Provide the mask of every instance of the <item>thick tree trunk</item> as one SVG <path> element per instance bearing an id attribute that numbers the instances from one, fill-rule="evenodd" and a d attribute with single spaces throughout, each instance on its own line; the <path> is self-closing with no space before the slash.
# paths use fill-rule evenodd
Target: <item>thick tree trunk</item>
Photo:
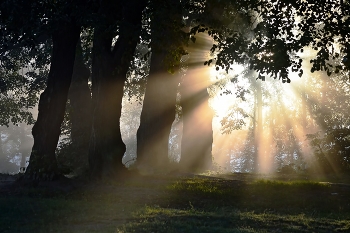
<path id="1" fill-rule="evenodd" d="M 152 6 L 153 12 L 151 24 L 151 44 L 152 52 L 150 72 L 147 82 L 146 91 L 143 103 L 143 108 L 141 113 L 140 124 L 137 134 L 137 161 L 139 169 L 145 168 L 149 169 L 151 166 L 156 169 L 166 169 L 169 162 L 168 155 L 169 136 L 172 124 L 175 118 L 175 109 L 177 89 L 180 81 L 177 73 L 178 69 L 177 66 L 180 61 L 181 55 L 179 53 L 182 48 L 181 33 L 181 24 L 182 18 L 180 0 L 169 0 L 165 1 L 157 0 L 152 0 Z M 169 73 L 172 70 L 174 74 Z"/>
<path id="2" fill-rule="evenodd" d="M 74 167 L 78 169 L 77 173 L 79 173 L 88 168 L 88 152 L 92 122 L 92 106 L 91 91 L 89 87 L 88 82 L 90 75 L 90 71 L 84 63 L 83 58 L 81 45 L 82 44 L 78 43 L 75 60 L 71 84 L 68 96 L 70 103 L 71 109 L 70 107 L 71 134 L 72 148 L 76 157 L 74 160 L 76 162 Z"/>
<path id="3" fill-rule="evenodd" d="M 178 74 L 169 74 L 164 63 L 164 55 L 154 52 L 152 54 L 150 74 L 147 81 L 145 97 L 144 98 L 140 121 L 140 125 L 137 132 L 137 163 L 142 166 L 157 168 L 166 167 L 169 162 L 168 155 L 169 136 L 172 124 L 175 118 L 175 109 L 177 88 L 180 80 Z"/>
<path id="4" fill-rule="evenodd" d="M 125 169 L 122 163 L 122 158 L 126 149 L 125 145 L 122 140 L 120 129 L 121 101 L 123 93 L 123 80 L 118 80 L 116 76 L 113 74 L 114 66 L 109 59 L 103 58 L 101 56 L 93 64 L 93 74 L 94 78 L 99 78 L 98 83 L 94 82 L 92 84 L 99 87 L 93 89 L 93 125 L 90 144 L 89 157 L 89 164 L 92 177 L 99 178 L 111 176 L 116 174 L 125 170 Z M 98 69 L 98 74 L 96 74 L 96 69 Z"/>
<path id="5" fill-rule="evenodd" d="M 41 179 L 51 180 L 58 176 L 57 163 L 55 154 L 55 150 L 57 145 L 60 133 L 60 127 L 63 120 L 68 92 L 72 76 L 77 42 L 79 38 L 80 28 L 73 24 L 68 24 L 60 25 L 56 32 L 52 35 L 53 43 L 53 50 L 51 60 L 51 65 L 46 88 L 40 97 L 38 118 L 32 130 L 34 139 L 34 143 L 28 167 L 26 171 L 26 178 L 38 180 Z"/>
<path id="6" fill-rule="evenodd" d="M 134 0 L 124 3 L 122 10 L 122 21 L 119 30 L 119 37 L 113 49 L 112 49 L 112 40 L 114 35 L 108 32 L 110 24 L 101 25 L 95 28 L 93 55 L 93 68 L 92 72 L 93 90 L 93 127 L 91 135 L 89 154 L 89 164 L 92 177 L 98 178 L 115 176 L 127 171 L 122 162 L 126 147 L 121 137 L 120 121 L 124 83 L 126 79 L 126 75 L 138 41 L 141 29 L 141 24 L 142 12 L 146 4 L 145 0 L 140 1 Z M 107 5 L 101 5 L 100 14 L 103 15 L 108 11 L 112 11 L 107 2 Z"/>
<path id="7" fill-rule="evenodd" d="M 181 153 L 180 166 L 182 170 L 190 172 L 201 172 L 210 169 L 212 165 L 212 153 L 213 133 L 212 126 L 213 112 L 208 103 L 209 95 L 206 88 L 195 94 L 188 92 L 182 90 L 181 95 L 181 103 L 183 115 L 183 132 L 181 146 Z"/>
<path id="8" fill-rule="evenodd" d="M 207 90 L 210 84 L 210 74 L 209 67 L 203 65 L 204 61 L 208 60 L 209 51 L 212 45 L 212 39 L 206 34 L 200 33 L 196 35 L 196 42 L 188 47 L 189 59 L 189 68 L 182 83 L 180 92 L 181 96 L 181 102 L 183 117 L 183 133 L 181 145 L 181 151 L 180 168 L 186 171 L 195 172 L 203 171 L 211 168 L 212 164 L 212 153 L 213 133 L 212 126 L 213 112 L 208 103 L 209 97 Z"/>

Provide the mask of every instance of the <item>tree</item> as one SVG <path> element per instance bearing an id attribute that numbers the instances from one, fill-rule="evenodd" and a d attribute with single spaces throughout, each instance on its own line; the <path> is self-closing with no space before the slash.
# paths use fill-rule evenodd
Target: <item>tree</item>
<path id="1" fill-rule="evenodd" d="M 319 172 L 336 173 L 349 171 L 349 129 L 350 121 L 348 111 L 349 102 L 348 100 L 350 83 L 347 77 L 346 73 L 334 75 L 328 78 L 324 72 L 315 72 L 310 82 L 315 84 L 313 89 L 307 89 L 306 92 L 308 99 L 307 109 L 314 122 L 307 135 L 307 138 L 314 152 L 315 159 L 313 160 L 314 164 L 311 169 Z"/>
<path id="2" fill-rule="evenodd" d="M 150 72 L 147 80 L 146 89 L 141 115 L 140 124 L 137 134 L 137 157 L 139 166 L 153 166 L 157 168 L 166 167 L 169 162 L 168 155 L 169 136 L 172 124 L 175 118 L 175 109 L 177 88 L 180 81 L 178 70 L 181 57 L 184 53 L 183 46 L 184 34 L 181 30 L 182 26 L 182 15 L 180 1 L 176 0 L 158 1 L 155 0 L 151 2 L 152 15 L 150 15 L 151 23 L 151 49 L 152 53 L 151 58 Z"/>
<path id="3" fill-rule="evenodd" d="M 161 88 L 162 84 L 157 86 L 151 75 L 147 85 L 143 111 L 141 117 L 141 122 L 138 134 L 138 159 L 144 161 L 144 154 L 148 153 L 155 158 L 161 156 L 161 159 L 157 159 L 149 160 L 148 162 L 163 164 L 167 161 L 170 128 L 174 118 L 176 91 L 176 83 L 168 84 L 168 88 Z M 182 88 L 182 92 L 183 98 L 182 105 L 184 120 L 182 147 L 182 160 L 181 164 L 191 170 L 201 170 L 206 168 L 208 164 L 211 164 L 211 149 L 212 137 L 210 109 L 201 103 L 207 101 L 209 96 L 205 88 L 201 90 L 192 90 L 192 94 L 187 88 Z M 173 15 L 181 14 L 188 18 L 189 26 L 192 27 L 190 34 L 194 34 L 198 32 L 203 32 L 209 29 L 204 29 L 200 24 L 206 23 L 213 28 L 209 31 L 211 36 L 219 25 L 217 18 L 225 5 L 220 3 L 216 8 L 217 1 L 183 1 L 182 4 L 183 9 Z M 168 17 L 172 23 L 172 17 L 169 13 L 165 16 L 161 16 L 166 21 L 162 22 L 164 26 L 160 27 L 158 18 L 154 18 L 157 23 L 158 28 L 162 29 L 162 35 L 176 35 L 168 38 L 182 38 L 179 28 L 173 27 L 168 25 Z M 180 59 L 179 55 L 183 55 L 183 48 L 179 49 L 175 48 L 172 56 L 175 58 L 174 64 L 178 63 Z M 203 125 L 198 124 L 195 128 L 192 122 L 198 121 L 199 116 L 204 123 L 206 130 L 202 131 L 201 129 Z M 194 140 L 190 137 L 195 136 L 187 133 L 197 131 L 197 144 L 193 146 Z M 164 12 L 160 5 L 153 9 L 153 14 L 161 14 L 158 12 Z M 151 97 L 149 93 L 160 93 L 161 89 L 165 89 L 162 100 L 158 94 Z M 206 118 L 200 117 L 199 112 L 203 113 L 204 107 L 209 115 Z M 161 113 L 165 108 L 169 108 L 166 119 Z M 163 116 L 165 126 L 158 123 L 159 116 Z M 153 38 L 152 59 L 153 59 L 156 46 Z M 152 37 L 156 36 L 157 28 L 153 27 Z M 184 41 L 188 41 L 190 35 L 184 35 Z M 200 165 L 201 161 L 201 157 L 205 157 L 205 162 Z M 151 60 L 151 72 L 155 62 Z M 184 46 L 180 43 L 173 43 L 176 45 Z M 181 27 L 181 22 L 175 24 Z M 205 156 L 199 155 L 205 151 Z M 176 7 L 171 8 L 175 13 Z M 196 109 L 201 105 L 201 110 Z M 169 48 L 175 47 L 169 44 Z M 182 84 L 186 87 L 186 81 Z M 200 62 L 193 65 L 198 66 Z M 174 5 L 179 4 L 174 1 Z M 163 29 L 168 29 L 165 33 Z M 192 82 L 188 78 L 187 82 Z M 195 94 L 193 94 L 197 91 L 201 92 Z M 171 4 L 170 0 L 167 4 Z M 205 49 L 209 50 L 209 46 Z M 159 83 L 163 81 L 156 81 Z"/>
<path id="4" fill-rule="evenodd" d="M 126 80 L 126 76 L 138 42 L 141 31 L 141 26 L 142 12 L 147 1 L 137 1 L 135 0 L 121 3 L 117 2 L 101 1 L 98 12 L 100 22 L 96 25 L 94 30 L 92 72 L 93 116 L 93 126 L 90 145 L 89 160 L 90 170 L 92 177 L 106 177 L 118 174 L 123 173 L 126 169 L 122 163 L 122 159 L 126 149 L 125 145 L 121 138 L 120 121 L 122 102 L 124 84 Z M 119 32 L 118 35 L 115 34 L 116 30 L 111 30 L 111 25 L 117 27 Z M 117 36 L 119 36 L 113 46 L 113 38 Z"/>
<path id="5" fill-rule="evenodd" d="M 68 95 L 68 101 L 66 107 L 66 112 L 64 121 L 61 126 L 61 134 L 65 134 L 66 138 L 60 142 L 58 150 L 56 154 L 59 166 L 68 172 L 80 175 L 88 169 L 88 152 L 90 140 L 90 136 L 92 125 L 92 104 L 91 91 L 88 83 L 90 78 L 90 70 L 85 63 L 83 53 L 87 53 L 89 51 L 83 51 L 81 40 L 85 40 L 82 34 L 77 46 L 71 83 Z M 91 35 L 87 35 L 88 38 Z"/>
<path id="6" fill-rule="evenodd" d="M 212 149 L 213 137 L 212 126 L 213 112 L 209 105 L 209 94 L 207 89 L 210 85 L 210 69 L 203 66 L 203 63 L 208 60 L 210 48 L 212 47 L 212 40 L 206 33 L 200 33 L 195 36 L 195 43 L 191 43 L 187 48 L 189 59 L 187 60 L 188 66 L 186 73 L 183 78 L 180 88 L 182 114 L 183 130 L 181 146 L 181 153 L 180 166 L 182 170 L 194 172 L 203 171 L 211 168 L 212 164 Z"/>
<path id="7" fill-rule="evenodd" d="M 55 151 L 60 133 L 60 128 L 64 114 L 68 91 L 72 75 L 76 46 L 80 32 L 80 26 L 78 21 L 82 19 L 82 14 L 77 9 L 84 11 L 85 7 L 85 1 L 79 1 L 72 5 L 66 4 L 60 4 L 63 2 L 38 2 L 38 4 L 32 4 L 28 2 L 22 2 L 22 4 L 14 4 L 11 0 L 2 5 L 2 9 L 8 10 L 3 20 L 6 33 L 3 38 L 6 45 L 4 53 L 12 49 L 21 48 L 28 49 L 29 51 L 34 50 L 36 46 L 51 37 L 52 39 L 52 49 L 50 70 L 45 91 L 40 95 L 38 118 L 33 128 L 34 143 L 30 159 L 30 164 L 26 172 L 26 178 L 33 179 L 53 179 L 58 175 Z M 14 22 L 10 20 L 16 18 Z M 45 14 L 46 10 L 50 10 Z"/>
<path id="8" fill-rule="evenodd" d="M 175 76 L 168 75 L 167 71 L 175 72 L 184 53 L 183 44 L 190 37 L 181 31 L 183 15 L 191 22 L 191 35 L 206 32 L 214 41 L 211 51 L 216 57 L 205 62 L 209 65 L 214 63 L 218 70 L 230 71 L 232 63 L 247 64 L 251 70 L 255 70 L 262 80 L 269 76 L 280 79 L 289 84 L 289 67 L 301 77 L 303 74 L 301 53 L 305 46 L 311 46 L 316 52 L 316 57 L 311 61 L 313 65 L 310 71 L 325 70 L 329 75 L 349 68 L 344 58 L 348 58 L 349 48 L 349 35 L 347 25 L 349 25 L 349 1 L 327 1 L 322 9 L 317 4 L 304 1 L 262 1 L 254 0 L 233 2 L 228 0 L 190 1 L 154 1 L 146 8 L 152 13 L 146 16 L 145 22 L 150 21 L 151 45 L 152 51 L 151 66 L 138 136 L 138 150 L 140 161 L 154 162 L 159 161 L 159 165 L 167 161 L 168 137 L 174 117 L 177 83 Z M 51 37 L 52 41 L 51 63 L 46 88 L 40 98 L 38 119 L 33 129 L 34 143 L 30 164 L 26 175 L 31 178 L 50 179 L 58 175 L 56 159 L 54 152 L 60 132 L 59 128 L 62 122 L 68 91 L 70 84 L 81 25 L 94 29 L 92 76 L 93 112 L 93 132 L 89 155 L 92 176 L 99 177 L 110 176 L 124 170 L 121 160 L 125 151 L 125 145 L 121 139 L 119 122 L 123 89 L 127 74 L 140 36 L 146 1 L 111 2 L 107 1 L 89 1 L 67 2 L 62 0 L 53 2 L 39 1 L 35 4 L 22 0 L 19 5 L 12 1 L 6 1 L 1 4 L 1 38 L 3 47 L 0 52 L 2 56 L 19 49 L 34 51 Z M 195 101 L 186 106 L 187 99 L 184 103 L 184 114 L 199 104 Z M 160 72 L 165 74 L 161 80 L 155 75 Z M 203 99 L 208 99 L 207 93 L 203 92 Z M 89 17 L 91 12 L 95 18 Z M 205 134 L 211 134 L 209 129 Z"/>
<path id="9" fill-rule="evenodd" d="M 34 139 L 34 143 L 28 167 L 25 174 L 32 179 L 54 179 L 58 174 L 55 151 L 60 133 L 60 127 L 63 120 L 68 93 L 69 88 L 73 71 L 76 45 L 79 37 L 80 29 L 74 22 L 62 22 L 58 27 L 57 31 L 52 33 L 53 48 L 50 71 L 45 91 L 40 95 L 38 118 L 32 130 Z"/>

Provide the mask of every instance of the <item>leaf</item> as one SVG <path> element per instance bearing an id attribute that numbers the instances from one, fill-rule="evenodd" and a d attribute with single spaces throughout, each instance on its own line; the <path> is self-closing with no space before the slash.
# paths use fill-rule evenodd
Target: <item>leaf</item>
<path id="1" fill-rule="evenodd" d="M 303 73 L 303 70 L 301 68 L 300 71 L 298 75 L 300 77 L 302 77 Z"/>

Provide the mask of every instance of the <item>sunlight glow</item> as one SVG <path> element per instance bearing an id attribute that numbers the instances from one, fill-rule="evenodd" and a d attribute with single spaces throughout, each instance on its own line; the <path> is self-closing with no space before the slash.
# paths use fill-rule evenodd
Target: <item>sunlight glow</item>
<path id="1" fill-rule="evenodd" d="M 183 61 L 186 67 L 179 89 L 182 106 L 188 104 L 186 115 L 179 121 L 174 123 L 169 145 L 169 152 L 172 161 L 181 162 L 180 154 L 185 154 L 188 158 L 185 163 L 192 164 L 197 163 L 200 157 L 193 155 L 197 153 L 208 154 L 212 151 L 214 163 L 221 172 L 255 172 L 264 174 L 275 172 L 287 166 L 297 169 L 307 169 L 311 167 L 322 172 L 325 168 L 315 156 L 315 148 L 310 147 L 310 139 L 307 139 L 307 135 L 326 132 L 321 121 L 330 121 L 333 119 L 323 119 L 319 116 L 327 113 L 330 103 L 325 102 L 331 97 L 329 85 L 336 86 L 333 91 L 345 93 L 341 103 L 347 105 L 345 101 L 348 97 L 349 84 L 336 85 L 322 72 L 311 73 L 309 58 L 311 53 L 305 48 L 303 67 L 304 73 L 301 79 L 297 74 L 290 71 L 289 76 L 291 83 L 283 83 L 279 80 L 268 78 L 263 82 L 257 79 L 257 74 L 252 71 L 247 71 L 244 66 L 235 64 L 231 66 L 232 70 L 228 74 L 221 70 L 217 71 L 215 66 L 203 66 L 204 61 L 210 58 L 211 54 L 207 52 L 213 42 L 206 35 L 196 35 L 197 39 L 195 44 L 191 44 L 188 48 L 189 55 Z M 210 133 L 213 129 L 213 144 L 206 142 L 201 142 L 203 136 Z M 338 164 L 330 158 L 325 157 L 333 171 L 338 171 Z M 213 118 L 212 125 L 208 125 L 208 120 Z M 130 129 L 124 129 L 125 134 L 129 134 Z M 185 145 L 181 145 L 185 134 Z M 332 117 L 336 117 L 333 113 Z"/>
<path id="2" fill-rule="evenodd" d="M 248 77 L 243 77 L 236 73 L 237 79 L 237 86 L 229 82 L 223 88 L 215 93 L 210 100 L 211 106 L 215 112 L 215 117 L 213 122 L 214 134 L 214 160 L 223 168 L 241 172 L 252 171 L 257 167 L 259 173 L 270 173 L 288 165 L 303 169 L 310 167 L 317 167 L 318 161 L 315 160 L 314 151 L 309 144 L 306 135 L 324 131 L 311 111 L 311 106 L 318 106 L 323 107 L 323 103 L 313 102 L 317 99 L 326 99 L 329 88 L 326 83 L 330 80 L 322 71 L 316 74 L 310 72 L 310 64 L 308 59 L 314 54 L 305 48 L 303 67 L 304 75 L 300 78 L 297 73 L 290 71 L 289 78 L 293 81 L 289 84 L 283 84 L 278 80 L 268 79 L 261 83 L 262 102 L 257 104 L 255 94 L 254 87 Z M 224 125 L 220 121 L 228 115 L 233 106 L 237 109 L 243 109 L 249 117 L 245 119 L 246 124 L 241 130 L 234 130 L 229 134 L 222 134 Z M 246 100 L 243 101 L 235 96 L 238 86 L 247 84 L 250 92 L 245 94 Z M 211 75 L 213 81 L 219 82 L 235 75 L 225 74 L 212 70 Z M 338 171 L 337 164 L 330 159 L 329 163 L 333 171 Z M 244 67 L 235 65 L 235 70 L 239 73 L 244 73 Z M 257 121 L 258 108 L 261 104 L 262 119 Z M 346 85 L 339 86 L 335 90 L 344 91 L 348 90 Z M 248 131 L 256 131 L 255 136 Z M 257 153 L 256 158 L 253 153 Z"/>

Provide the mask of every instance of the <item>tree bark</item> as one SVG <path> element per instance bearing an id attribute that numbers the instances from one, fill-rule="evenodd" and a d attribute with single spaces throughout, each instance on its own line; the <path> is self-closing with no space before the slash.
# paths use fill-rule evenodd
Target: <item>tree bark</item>
<path id="1" fill-rule="evenodd" d="M 262 80 L 255 80 L 255 96 L 256 100 L 255 109 L 256 118 L 255 121 L 256 127 L 254 127 L 254 172 L 257 173 L 260 171 L 260 158 L 258 157 L 262 156 L 262 146 L 261 148 L 262 142 L 261 143 L 263 132 L 262 111 L 262 89 L 261 84 Z"/>
<path id="2" fill-rule="evenodd" d="M 71 108 L 69 110 L 70 119 L 71 123 L 71 138 L 73 149 L 75 153 L 72 155 L 76 156 L 75 161 L 74 167 L 76 168 L 78 173 L 79 173 L 88 168 L 88 152 L 92 122 L 92 106 L 91 91 L 88 84 L 89 79 L 90 75 L 90 71 L 83 61 L 83 57 L 81 45 L 79 40 L 77 47 L 72 79 L 71 85 L 69 91 L 68 96 L 70 103 Z"/>
<path id="3" fill-rule="evenodd" d="M 151 45 L 152 51 L 150 72 L 147 81 L 146 89 L 140 121 L 140 125 L 137 132 L 137 162 L 139 169 L 152 167 L 158 169 L 166 169 L 169 162 L 168 156 L 169 136 L 173 122 L 175 118 L 175 109 L 177 90 L 179 82 L 178 67 L 182 54 L 178 54 L 182 50 L 181 33 L 181 26 L 182 16 L 180 0 L 166 0 L 168 1 L 152 0 L 152 7 L 153 11 L 151 25 Z"/>
<path id="4" fill-rule="evenodd" d="M 208 104 L 209 96 L 207 89 L 210 84 L 210 67 L 204 65 L 204 61 L 209 59 L 208 55 L 212 44 L 211 38 L 206 33 L 199 33 L 195 35 L 196 40 L 194 44 L 190 42 L 191 43 L 188 48 L 188 52 L 190 57 L 188 61 L 189 67 L 183 80 L 180 91 L 181 97 L 181 103 L 183 118 L 183 132 L 181 146 L 181 154 L 180 165 L 181 169 L 191 172 L 197 172 L 206 170 L 211 168 L 212 164 L 212 154 L 213 132 L 212 127 L 213 111 Z"/>
<path id="5" fill-rule="evenodd" d="M 212 167 L 212 153 L 213 133 L 212 126 L 213 112 L 208 103 L 209 95 L 206 88 L 195 94 L 181 90 L 181 103 L 183 115 L 182 119 L 183 121 L 183 132 L 181 144 L 181 151 L 180 168 L 185 171 L 190 172 L 199 172 L 207 170 Z"/>
<path id="6" fill-rule="evenodd" d="M 55 153 L 60 133 L 60 127 L 64 117 L 65 109 L 69 87 L 71 82 L 75 56 L 76 46 L 79 36 L 80 28 L 73 23 L 62 23 L 52 35 L 53 47 L 50 70 L 48 77 L 47 86 L 43 93 L 41 94 L 39 102 L 39 111 L 37 121 L 33 127 L 32 132 L 34 139 L 34 144 L 32 150 L 28 167 L 25 174 L 27 178 L 37 180 L 50 180 L 55 179 L 59 175 Z"/>
<path id="7" fill-rule="evenodd" d="M 121 137 L 120 124 L 120 120 L 122 104 L 123 90 L 127 72 L 137 44 L 141 30 L 141 24 L 142 12 L 147 1 L 132 0 L 122 4 L 121 20 L 122 19 L 119 29 L 119 37 L 113 48 L 112 41 L 114 35 L 107 30 L 110 26 L 108 21 L 103 24 L 96 27 L 94 37 L 92 76 L 93 88 L 93 124 L 90 143 L 89 154 L 89 164 L 92 177 L 99 178 L 117 176 L 126 171 L 126 169 L 122 163 L 122 159 L 125 153 L 126 147 Z M 116 5 L 109 5 L 108 2 L 102 1 L 99 13 L 102 17 L 111 12 L 113 17 L 113 8 Z M 115 13 L 119 10 L 115 8 Z"/>
<path id="8" fill-rule="evenodd" d="M 149 76 L 147 81 L 145 97 L 144 98 L 140 121 L 140 125 L 137 132 L 137 161 L 138 165 L 156 168 L 166 167 L 169 162 L 168 155 L 169 136 L 172 124 L 175 118 L 175 112 L 176 96 L 179 79 L 178 74 L 169 74 L 163 62 L 164 60 L 164 54 L 153 52 L 151 60 L 151 67 Z"/>

